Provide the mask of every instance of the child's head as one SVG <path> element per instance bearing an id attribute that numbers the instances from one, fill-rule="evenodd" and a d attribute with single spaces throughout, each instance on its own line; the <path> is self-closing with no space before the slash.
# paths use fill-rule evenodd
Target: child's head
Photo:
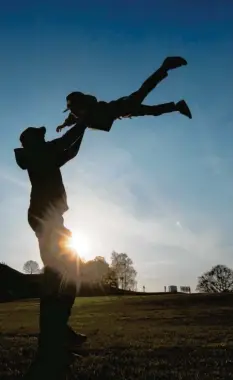
<path id="1" fill-rule="evenodd" d="M 79 117 L 83 115 L 86 111 L 94 105 L 97 101 L 96 97 L 89 95 L 84 94 L 81 92 L 71 92 L 66 98 L 67 104 L 67 108 L 63 111 L 65 112 L 69 110 L 72 113 L 77 117 Z"/>
<path id="2" fill-rule="evenodd" d="M 40 145 L 40 144 L 45 142 L 45 138 L 46 128 L 44 127 L 35 128 L 33 127 L 29 127 L 21 133 L 20 137 L 20 141 L 23 147 L 26 148 L 33 146 Z"/>

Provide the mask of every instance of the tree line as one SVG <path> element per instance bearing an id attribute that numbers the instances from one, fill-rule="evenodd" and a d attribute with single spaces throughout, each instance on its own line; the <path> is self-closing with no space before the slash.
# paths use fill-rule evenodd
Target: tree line
<path id="1" fill-rule="evenodd" d="M 135 291 L 137 290 L 137 284 L 136 280 L 137 274 L 132 259 L 125 253 L 118 253 L 114 250 L 111 255 L 111 260 L 109 264 L 103 256 L 97 256 L 92 260 L 87 261 L 81 260 L 80 265 L 80 273 L 82 277 L 83 282 L 96 284 L 97 283 L 124 290 Z M 26 274 L 36 274 L 43 273 L 43 268 L 40 268 L 38 262 L 31 260 L 24 263 L 23 270 Z"/>
<path id="2" fill-rule="evenodd" d="M 81 261 L 81 272 L 84 282 L 89 283 L 99 283 L 120 289 L 133 291 L 137 291 L 137 280 L 136 282 L 137 273 L 134 267 L 132 259 L 125 253 L 118 253 L 113 251 L 111 255 L 111 260 L 110 264 L 106 261 L 104 257 L 100 256 L 95 257 L 93 260 L 86 261 Z M 233 270 L 225 265 L 217 265 L 212 267 L 209 271 L 204 272 L 198 279 L 196 291 L 203 293 L 212 293 L 233 292 Z M 37 274 L 43 271 L 39 267 L 39 265 L 36 261 L 30 260 L 23 265 L 23 271 L 28 274 Z M 143 287 L 143 291 L 145 292 L 145 287 Z"/>

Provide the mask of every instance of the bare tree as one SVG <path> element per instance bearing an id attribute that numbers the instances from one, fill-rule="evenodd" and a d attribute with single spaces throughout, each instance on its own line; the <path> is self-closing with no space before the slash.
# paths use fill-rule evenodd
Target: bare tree
<path id="1" fill-rule="evenodd" d="M 111 267 L 114 271 L 116 274 L 118 282 L 118 287 L 121 282 L 121 285 L 122 289 L 127 290 L 131 290 L 135 289 L 136 277 L 137 273 L 135 269 L 134 270 L 133 262 L 128 256 L 126 253 L 118 253 L 114 251 L 112 252 L 111 261 Z"/>
<path id="2" fill-rule="evenodd" d="M 40 269 L 39 265 L 36 261 L 30 260 L 26 262 L 25 263 L 23 267 L 23 271 L 28 274 L 36 274 L 40 273 Z"/>
<path id="3" fill-rule="evenodd" d="M 206 272 L 201 276 L 198 279 L 197 291 L 202 292 L 210 293 L 231 292 L 233 291 L 233 270 L 223 265 L 218 265 L 213 267 L 210 271 Z"/>

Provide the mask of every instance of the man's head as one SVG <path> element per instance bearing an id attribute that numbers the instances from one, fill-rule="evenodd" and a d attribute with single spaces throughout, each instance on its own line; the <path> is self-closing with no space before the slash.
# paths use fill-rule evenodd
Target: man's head
<path id="1" fill-rule="evenodd" d="M 85 112 L 95 104 L 97 103 L 97 98 L 91 95 L 84 94 L 81 92 L 71 92 L 66 98 L 67 104 L 67 108 L 63 111 L 65 112 L 69 110 L 73 114 L 78 117 L 82 116 Z"/>
<path id="2" fill-rule="evenodd" d="M 26 148 L 40 145 L 45 142 L 45 138 L 46 128 L 44 127 L 35 128 L 33 127 L 29 127 L 21 133 L 20 137 L 20 141 L 23 147 Z"/>

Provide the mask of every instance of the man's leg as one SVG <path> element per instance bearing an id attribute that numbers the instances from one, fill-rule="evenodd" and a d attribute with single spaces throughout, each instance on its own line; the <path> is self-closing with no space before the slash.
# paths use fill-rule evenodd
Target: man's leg
<path id="1" fill-rule="evenodd" d="M 42 292 L 40 302 L 40 316 L 39 323 L 40 331 L 38 343 L 38 350 L 36 359 L 32 364 L 28 372 L 25 377 L 25 380 L 40 380 L 44 378 L 52 380 L 65 380 L 68 368 L 71 363 L 72 358 L 65 344 L 67 333 L 67 324 L 75 298 L 76 289 L 71 285 L 68 290 L 68 284 L 61 292 L 61 278 L 60 274 L 56 273 L 53 269 L 46 267 L 44 273 L 44 279 Z"/>
<path id="2" fill-rule="evenodd" d="M 70 362 L 70 355 L 68 351 L 66 343 L 68 332 L 67 324 L 76 295 L 77 286 L 76 282 L 78 277 L 77 268 L 77 261 L 66 245 L 67 231 L 63 224 L 63 219 L 61 216 L 59 221 L 55 218 L 42 223 L 43 227 L 36 231 L 39 242 L 41 255 L 42 260 L 45 266 L 40 303 L 40 329 L 37 359 L 32 365 L 25 378 L 28 379 L 41 379 L 45 373 L 49 375 L 50 380 L 65 379 L 65 374 Z"/>
<path id="3" fill-rule="evenodd" d="M 52 268 L 47 267 L 44 271 L 44 280 L 43 287 L 44 287 L 41 299 L 40 308 L 40 332 L 41 330 L 39 346 L 42 352 L 47 352 L 50 356 L 52 351 L 56 356 L 62 354 L 65 348 L 67 339 L 67 325 L 76 296 L 76 288 L 75 284 L 63 281 L 61 274 L 57 272 Z"/>
<path id="4" fill-rule="evenodd" d="M 56 313 L 56 304 L 60 312 L 62 322 L 66 321 L 64 328 L 64 341 L 62 337 L 63 343 L 72 336 L 74 338 L 75 333 L 71 334 L 72 329 L 68 328 L 67 324 L 76 295 L 79 278 L 78 258 L 73 250 L 69 247 L 68 240 L 71 235 L 70 231 L 63 226 L 63 218 L 61 218 L 58 224 L 54 226 L 51 236 L 47 236 L 49 241 L 41 244 L 41 249 L 50 249 L 50 255 L 44 259 L 45 264 L 46 264 L 44 276 L 44 290 L 43 294 L 54 298 L 55 302 L 54 305 Z M 64 315 L 62 317 L 62 310 L 64 311 Z"/>
<path id="5" fill-rule="evenodd" d="M 191 119 L 192 117 L 191 112 L 187 104 L 184 100 L 182 100 L 177 103 L 171 102 L 158 105 L 151 106 L 147 105 L 143 105 L 143 104 L 135 108 L 134 112 L 132 113 L 130 117 L 145 116 L 158 116 L 167 113 L 175 112 L 179 112 L 183 115 L 186 116 Z"/>
<path id="6" fill-rule="evenodd" d="M 75 347 L 86 342 L 87 338 L 85 335 L 78 333 L 74 332 L 74 331 L 71 327 L 67 325 L 67 344 L 70 348 Z M 42 227 L 43 229 L 43 224 L 42 219 L 35 217 L 29 210 L 28 217 L 28 221 L 30 226 L 35 233 L 38 239 L 40 238 Z M 63 219 L 61 216 L 60 221 L 61 227 L 59 228 L 65 229 L 67 237 L 71 235 L 70 231 L 66 229 L 63 225 Z M 46 288 L 47 285 L 49 289 L 50 287 L 49 281 L 46 280 L 46 285 L 44 283 L 41 290 L 41 294 L 42 296 L 45 292 Z M 58 279 L 57 289 L 58 288 L 60 288 L 60 283 L 61 279 Z M 46 274 L 48 270 L 46 268 Z"/>

